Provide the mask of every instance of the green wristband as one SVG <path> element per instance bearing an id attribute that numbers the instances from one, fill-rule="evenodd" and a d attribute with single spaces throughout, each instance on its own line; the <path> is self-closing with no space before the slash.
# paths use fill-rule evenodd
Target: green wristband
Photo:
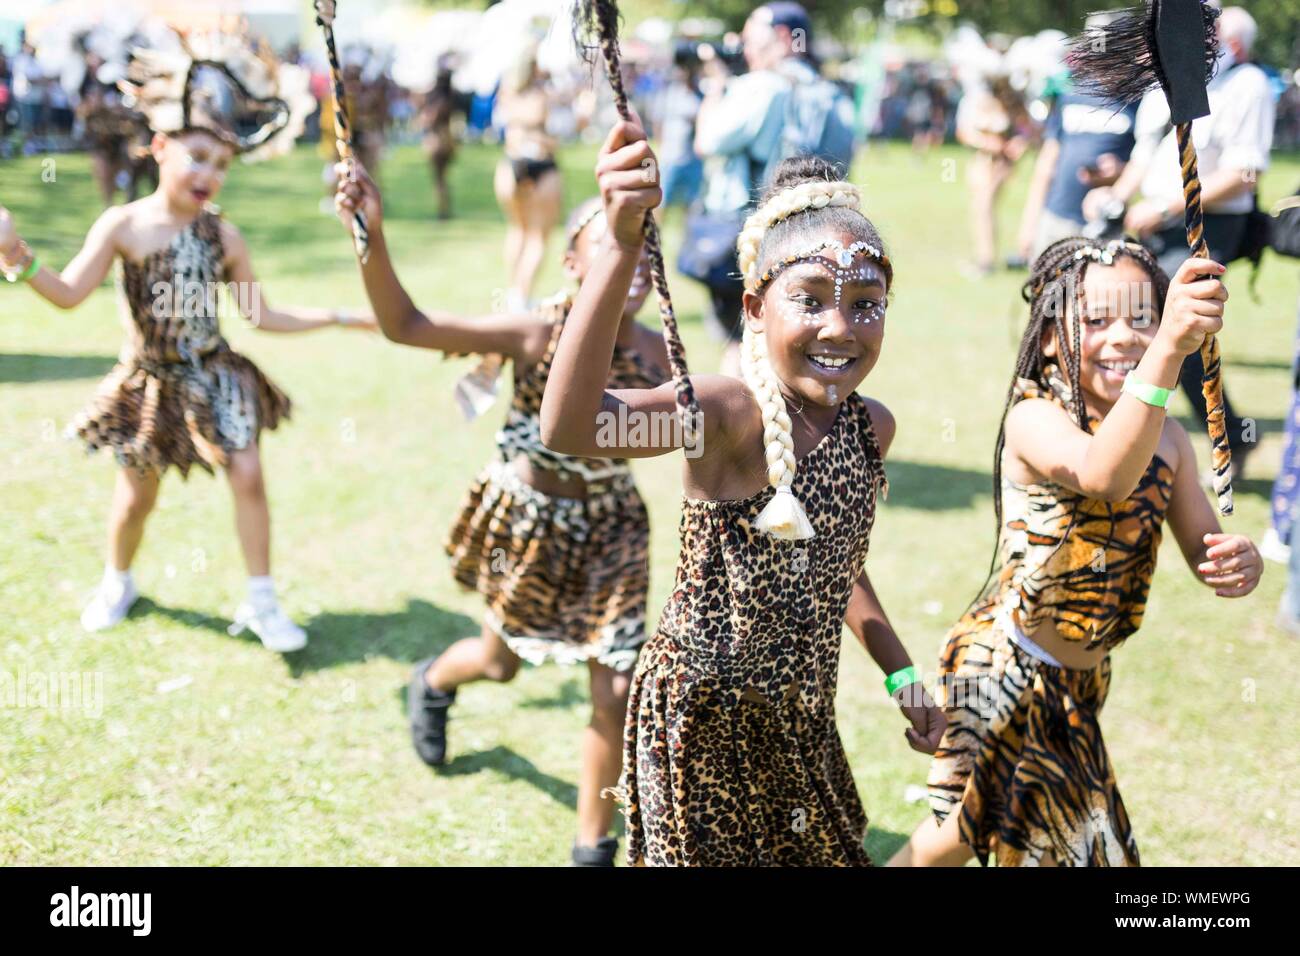
<path id="1" fill-rule="evenodd" d="M 17 281 L 25 282 L 34 277 L 41 268 L 40 258 L 34 255 L 27 268 L 17 277 Z"/>
<path id="2" fill-rule="evenodd" d="M 914 665 L 909 665 L 889 675 L 885 680 L 885 686 L 888 693 L 892 696 L 901 688 L 920 680 L 920 670 Z"/>
<path id="3" fill-rule="evenodd" d="M 1131 371 L 1126 377 L 1123 384 L 1122 392 L 1130 394 L 1142 402 L 1151 406 L 1166 409 L 1172 394 L 1172 390 L 1144 383 Z"/>

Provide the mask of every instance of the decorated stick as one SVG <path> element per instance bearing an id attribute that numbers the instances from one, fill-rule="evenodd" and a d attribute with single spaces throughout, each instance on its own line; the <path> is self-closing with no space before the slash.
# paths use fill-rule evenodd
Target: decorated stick
<path id="1" fill-rule="evenodd" d="M 1185 223 L 1188 245 L 1194 257 L 1209 258 L 1205 237 L 1197 155 L 1192 136 L 1192 121 L 1210 113 L 1206 85 L 1215 70 L 1218 54 L 1216 23 L 1218 11 L 1200 0 L 1149 0 L 1147 7 L 1128 9 L 1104 27 L 1085 32 L 1072 43 L 1072 75 L 1078 86 L 1120 104 L 1133 102 L 1158 85 L 1167 97 L 1177 138 L 1185 201 Z M 1200 349 L 1204 370 L 1202 390 L 1206 402 L 1214 485 L 1221 515 L 1232 515 L 1231 453 L 1227 435 L 1218 339 L 1210 334 Z"/>
<path id="2" fill-rule="evenodd" d="M 647 212 L 643 228 L 644 240 L 651 267 L 652 281 L 656 291 L 667 353 L 676 388 L 677 411 L 687 445 L 695 441 L 700 412 L 691 381 L 668 287 L 659 232 L 654 217 Z M 579 0 L 575 15 L 575 41 L 581 50 L 589 50 L 581 34 L 586 31 L 597 39 L 613 93 L 616 109 L 624 120 L 632 120 L 621 72 L 618 32 L 619 11 L 614 0 Z"/>
<path id="3" fill-rule="evenodd" d="M 315 0 L 316 21 L 322 30 L 326 47 L 332 86 L 332 94 L 336 147 L 341 160 L 348 164 L 350 177 L 355 176 L 355 161 L 352 145 L 352 133 L 345 106 L 345 92 L 342 72 L 335 44 L 332 25 L 336 14 L 336 0 Z M 369 253 L 368 242 L 368 229 L 364 215 L 359 209 L 354 213 L 352 227 L 355 252 L 363 265 L 367 262 Z"/>

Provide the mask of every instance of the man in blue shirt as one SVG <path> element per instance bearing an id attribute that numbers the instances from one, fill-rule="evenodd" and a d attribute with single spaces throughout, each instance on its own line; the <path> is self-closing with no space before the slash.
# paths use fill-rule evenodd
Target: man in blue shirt
<path id="1" fill-rule="evenodd" d="M 1119 110 L 1102 99 L 1071 90 L 1061 95 L 1050 115 L 1044 131 L 1044 143 L 1035 167 L 1020 232 L 1020 252 L 1030 261 L 1050 245 L 1061 239 L 1082 234 L 1088 218 L 1083 211 L 1083 199 L 1091 189 L 1111 184 L 1118 178 L 1134 147 L 1134 121 L 1138 105 L 1132 104 Z"/>

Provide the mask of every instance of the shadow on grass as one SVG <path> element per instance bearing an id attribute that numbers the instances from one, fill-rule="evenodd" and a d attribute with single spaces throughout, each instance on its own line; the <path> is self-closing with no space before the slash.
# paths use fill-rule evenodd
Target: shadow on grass
<path id="1" fill-rule="evenodd" d="M 230 619 L 213 616 L 202 612 L 162 605 L 147 597 L 142 596 L 135 603 L 128 615 L 128 620 L 137 620 L 155 615 L 170 619 L 189 628 L 207 630 L 228 637 L 228 628 L 231 623 Z M 246 632 L 236 639 L 257 641 L 257 637 Z"/>
<path id="2" fill-rule="evenodd" d="M 529 760 L 508 747 L 497 746 L 488 750 L 472 753 L 457 755 L 443 767 L 432 771 L 440 776 L 457 776 L 473 774 L 485 770 L 491 770 L 513 779 L 528 783 L 556 801 L 572 810 L 576 810 L 577 798 L 577 786 L 541 771 Z"/>
<path id="3" fill-rule="evenodd" d="M 99 378 L 106 374 L 116 362 L 116 357 L 96 355 L 48 355 L 17 353 L 0 354 L 0 383 L 29 383 L 49 381 Z"/>
<path id="4" fill-rule="evenodd" d="M 523 701 L 519 706 L 524 709 L 569 709 L 587 703 L 589 699 L 585 683 L 575 679 L 567 679 L 556 691 L 552 696 L 543 698 L 536 698 Z"/>
<path id="5" fill-rule="evenodd" d="M 421 599 L 408 600 L 405 610 L 386 613 L 347 613 L 325 612 L 314 617 L 305 625 L 311 638 L 305 650 L 284 656 L 293 677 L 345 663 L 365 661 L 379 656 L 410 663 L 440 652 L 459 638 L 479 633 L 479 624 L 465 614 L 446 610 Z"/>
<path id="6" fill-rule="evenodd" d="M 886 467 L 889 483 L 888 505 L 923 510 L 963 510 L 982 505 L 992 495 L 992 478 L 989 472 L 898 460 L 887 460 Z"/>

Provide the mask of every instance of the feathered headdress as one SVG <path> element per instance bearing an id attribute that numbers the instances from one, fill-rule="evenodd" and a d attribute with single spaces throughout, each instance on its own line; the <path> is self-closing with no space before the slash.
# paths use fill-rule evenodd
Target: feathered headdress
<path id="1" fill-rule="evenodd" d="M 154 132 L 173 133 L 202 129 L 227 143 L 248 162 L 287 152 L 303 130 L 307 116 L 316 108 L 309 89 L 309 75 L 302 67 L 279 63 L 264 49 L 254 49 L 242 36 L 213 33 L 181 38 L 180 50 L 135 49 L 125 78 L 118 83 L 127 105 L 143 113 Z"/>

